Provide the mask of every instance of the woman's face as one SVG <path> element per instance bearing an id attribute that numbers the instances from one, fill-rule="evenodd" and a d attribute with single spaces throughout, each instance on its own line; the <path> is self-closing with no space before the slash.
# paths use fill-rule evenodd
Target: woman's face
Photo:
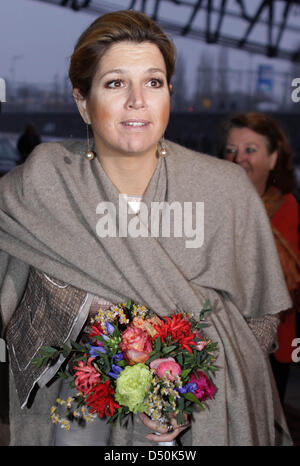
<path id="1" fill-rule="evenodd" d="M 157 46 L 151 43 L 145 42 L 138 44 L 125 41 L 112 45 L 99 62 L 98 69 L 93 80 L 90 94 L 87 100 L 77 100 L 80 112 L 86 122 L 92 124 L 96 147 L 98 154 L 114 155 L 127 154 L 155 154 L 158 142 L 164 132 L 168 122 L 170 107 L 170 95 L 166 77 L 166 68 L 163 56 Z"/>
<path id="2" fill-rule="evenodd" d="M 225 159 L 236 163 L 245 169 L 250 179 L 261 196 L 264 194 L 270 170 L 274 169 L 278 155 L 276 151 L 271 154 L 269 154 L 267 147 L 267 141 L 265 137 L 248 128 L 232 128 L 229 132 L 225 149 Z"/>

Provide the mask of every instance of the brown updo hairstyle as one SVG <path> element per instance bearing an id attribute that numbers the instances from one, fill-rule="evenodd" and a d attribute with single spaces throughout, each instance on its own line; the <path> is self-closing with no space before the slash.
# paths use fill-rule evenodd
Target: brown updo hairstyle
<path id="1" fill-rule="evenodd" d="M 270 173 L 267 183 L 267 189 L 272 185 L 276 186 L 283 194 L 294 192 L 297 186 L 296 176 L 294 170 L 292 156 L 292 148 L 284 132 L 279 124 L 271 117 L 261 113 L 255 112 L 239 113 L 231 117 L 223 123 L 221 129 L 222 132 L 219 156 L 224 157 L 228 136 L 231 129 L 236 128 L 247 128 L 265 137 L 267 150 L 270 155 L 275 151 L 279 152 L 276 164 L 274 168 Z"/>
<path id="2" fill-rule="evenodd" d="M 136 43 L 150 42 L 156 45 L 162 53 L 165 62 L 167 73 L 167 81 L 169 85 L 175 68 L 175 48 L 172 42 L 168 37 L 153 20 L 144 14 L 133 10 L 123 10 L 105 14 L 97 19 L 82 33 L 77 42 L 70 60 L 69 77 L 73 87 L 79 89 L 81 96 L 86 99 L 89 95 L 94 77 L 100 60 L 113 44 L 123 41 L 128 41 Z"/>

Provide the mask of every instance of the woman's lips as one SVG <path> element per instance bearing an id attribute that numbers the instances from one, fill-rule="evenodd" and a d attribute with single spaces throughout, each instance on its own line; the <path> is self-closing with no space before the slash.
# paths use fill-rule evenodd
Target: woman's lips
<path id="1" fill-rule="evenodd" d="M 149 126 L 150 124 L 150 122 L 146 120 L 137 120 L 131 119 L 133 120 L 126 120 L 121 122 L 121 125 L 126 128 L 131 129 L 143 129 Z"/>

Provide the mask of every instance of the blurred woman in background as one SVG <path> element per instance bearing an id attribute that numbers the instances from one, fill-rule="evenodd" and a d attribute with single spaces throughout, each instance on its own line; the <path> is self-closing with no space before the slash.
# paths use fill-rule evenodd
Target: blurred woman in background
<path id="1" fill-rule="evenodd" d="M 299 209 L 297 201 L 293 194 L 296 189 L 296 179 L 292 159 L 292 150 L 287 138 L 279 124 L 272 118 L 263 114 L 252 112 L 237 114 L 225 122 L 221 151 L 225 159 L 238 164 L 243 167 L 263 201 L 270 220 L 281 264 L 289 292 L 293 301 L 293 307 L 287 311 L 281 312 L 281 322 L 278 328 L 278 348 L 271 356 L 271 362 L 281 401 L 284 401 L 293 348 L 292 343 L 296 335 L 296 312 L 299 308 L 300 262 L 299 237 Z"/>

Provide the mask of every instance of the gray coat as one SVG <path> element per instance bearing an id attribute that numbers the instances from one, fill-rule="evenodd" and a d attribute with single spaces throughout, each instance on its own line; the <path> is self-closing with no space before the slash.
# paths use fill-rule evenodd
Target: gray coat
<path id="1" fill-rule="evenodd" d="M 289 438 L 266 356 L 246 321 L 252 319 L 273 324 L 267 315 L 275 315 L 291 305 L 278 258 L 269 222 L 263 205 L 243 170 L 233 164 L 190 151 L 175 144 L 168 143 L 169 156 L 159 161 L 142 200 L 150 213 L 152 202 L 204 202 L 204 242 L 198 250 L 186 248 L 186 237 L 130 237 L 100 238 L 96 233 L 99 202 L 110 201 L 117 208 L 119 194 L 96 159 L 90 162 L 83 158 L 84 147 L 79 143 L 68 142 L 61 144 L 41 144 L 26 162 L 0 181 L 0 244 L 1 254 L 0 281 L 1 287 L 0 302 L 3 321 L 7 328 L 8 343 L 16 387 L 24 407 L 22 411 L 14 404 L 11 414 L 14 444 L 49 444 L 50 433 L 41 434 L 48 421 L 45 413 L 57 387 L 53 384 L 48 388 L 53 372 L 47 370 L 44 374 L 36 373 L 29 363 L 40 345 L 76 337 L 84 324 L 93 296 L 97 295 L 113 302 L 122 302 L 131 299 L 150 308 L 162 317 L 175 309 L 191 311 L 196 318 L 205 301 L 209 298 L 214 307 L 206 333 L 208 337 L 219 343 L 218 370 L 215 381 L 218 391 L 214 401 L 209 402 L 209 409 L 196 415 L 187 442 L 191 445 L 268 445 L 287 442 Z M 141 427 L 136 422 L 126 431 L 115 430 L 114 444 L 140 444 L 145 442 Z M 32 392 L 34 382 L 42 386 L 28 410 L 28 393 Z M 275 424 L 282 426 L 281 440 L 277 439 Z M 11 400 L 15 404 L 15 391 L 13 385 Z M 40 434 L 32 433 L 36 428 Z"/>

